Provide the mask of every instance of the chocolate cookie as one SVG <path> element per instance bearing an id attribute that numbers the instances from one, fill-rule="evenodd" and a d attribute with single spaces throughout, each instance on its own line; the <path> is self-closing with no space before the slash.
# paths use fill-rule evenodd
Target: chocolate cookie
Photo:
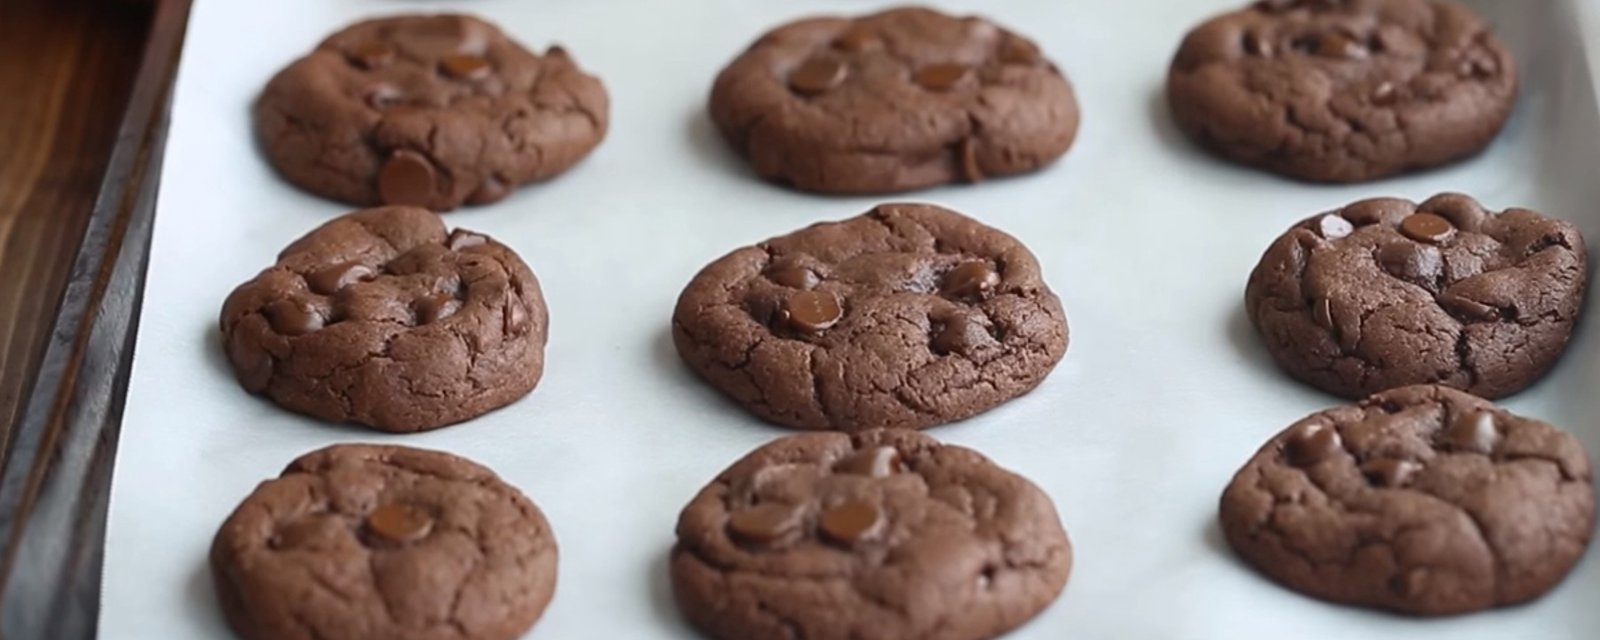
<path id="1" fill-rule="evenodd" d="M 1576 439 L 1544 422 L 1516 416 L 1481 399 L 1445 387 L 1422 384 L 1381 393 L 1352 406 L 1334 408 L 1307 417 L 1272 439 L 1240 470 L 1222 496 L 1219 517 L 1228 542 L 1246 561 L 1275 581 L 1312 596 L 1338 602 L 1425 615 L 1454 614 L 1519 603 L 1539 597 L 1559 583 L 1585 552 L 1595 522 L 1590 458 Z"/>
<path id="2" fill-rule="evenodd" d="M 1517 89 L 1517 72 L 1512 56 L 1477 15 L 1451 0 L 1266 0 L 1207 21 L 1188 34 L 1171 64 L 1166 92 L 1177 124 L 1203 147 L 1231 160 L 1307 181 L 1358 182 L 1441 165 L 1477 153 L 1491 142 L 1511 113 Z"/>
<path id="3" fill-rule="evenodd" d="M 704 268 L 681 294 L 673 317 L 673 337 L 679 354 L 692 370 L 755 415 L 787 427 L 851 431 L 880 427 L 923 428 L 972 416 L 1034 389 L 1066 351 L 1068 331 L 1061 303 L 1044 283 L 1034 256 L 1013 237 L 957 213 L 931 205 L 888 203 L 847 221 L 819 224 L 730 253 Z"/>
<path id="4" fill-rule="evenodd" d="M 447 233 L 439 217 L 420 208 L 388 207 L 355 212 L 330 221 L 288 246 L 276 263 L 233 291 L 224 304 L 220 320 L 226 353 L 241 385 L 250 392 L 265 394 L 281 406 L 325 420 L 354 422 L 392 432 L 420 432 L 472 418 L 521 398 L 533 389 L 542 375 L 548 318 L 541 290 L 533 273 L 511 249 L 485 236 L 461 229 Z"/>
<path id="5" fill-rule="evenodd" d="M 671 577 L 677 605 L 690 622 L 712 637 L 726 640 L 900 638 L 963 640 L 995 637 L 1026 622 L 1049 605 L 1063 589 L 1072 565 L 1072 549 L 1049 497 L 1028 481 L 995 465 L 978 453 L 905 430 L 875 430 L 854 434 L 809 434 L 786 437 L 755 450 L 720 475 L 681 512 L 671 561 Z"/>
<path id="6" fill-rule="evenodd" d="M 210 564 L 221 607 L 230 626 L 246 640 L 330 639 L 349 640 L 508 640 L 519 637 L 535 623 L 553 596 L 558 573 L 555 537 L 540 510 L 520 492 L 480 465 L 446 453 L 397 446 L 339 445 L 309 453 L 292 462 L 280 477 L 262 483 L 229 517 L 217 533 L 210 552 Z"/>
<path id="7" fill-rule="evenodd" d="M 1252 273 L 1246 291 L 1247 312 L 1277 363 L 1292 376 L 1325 391 L 1351 398 L 1409 384 L 1440 383 L 1489 398 L 1503 397 L 1527 387 L 1550 369 L 1563 352 L 1583 304 L 1586 287 L 1586 251 L 1581 234 L 1572 225 L 1522 208 L 1492 214 L 1469 197 L 1445 193 L 1418 205 L 1402 199 L 1370 199 L 1301 222 L 1275 241 Z"/>
<path id="8" fill-rule="evenodd" d="M 274 76 L 255 106 L 257 132 L 268 158 L 288 181 L 322 196 L 362 206 L 386 204 L 420 206 L 438 211 L 501 200 L 518 186 L 555 176 L 572 166 L 598 145 L 608 129 L 608 95 L 598 79 L 581 71 L 563 48 L 555 47 L 537 56 L 484 20 L 460 15 L 390 17 L 357 23 L 327 38 L 311 52 Z"/>
<path id="9" fill-rule="evenodd" d="M 958 181 L 970 182 L 1034 170 L 1062 156 L 1075 139 L 1080 116 L 1071 85 L 1032 41 L 979 17 L 958 18 L 923 8 L 900 8 L 857 18 L 821 17 L 792 22 L 767 33 L 736 59 L 717 77 L 710 99 L 711 118 L 731 145 L 748 159 L 758 175 L 805 190 L 835 193 L 873 193 L 909 190 Z"/>

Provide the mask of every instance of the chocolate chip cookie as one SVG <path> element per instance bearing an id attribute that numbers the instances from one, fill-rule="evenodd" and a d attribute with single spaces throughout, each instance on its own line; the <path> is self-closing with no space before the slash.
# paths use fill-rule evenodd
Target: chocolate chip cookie
<path id="1" fill-rule="evenodd" d="M 1290 375 L 1320 389 L 1351 399 L 1409 384 L 1440 383 L 1489 398 L 1503 397 L 1527 387 L 1550 369 L 1564 351 L 1583 304 L 1586 288 L 1586 249 L 1580 232 L 1570 224 L 1523 208 L 1491 213 L 1467 196 L 1444 193 L 1419 204 L 1392 198 L 1366 200 L 1300 222 L 1272 244 L 1250 277 L 1246 292 L 1247 312 L 1275 360 Z"/>
<path id="2" fill-rule="evenodd" d="M 1516 416 L 1482 399 L 1438 385 L 1419 385 L 1377 394 L 1356 405 L 1330 409 L 1305 418 L 1272 439 L 1238 473 L 1221 497 L 1220 518 L 1227 540 L 1239 555 L 1268 577 L 1295 590 L 1326 600 L 1422 615 L 1456 614 L 1529 601 L 1553 589 L 1584 554 L 1595 522 L 1591 462 L 1578 440 L 1546 423 Z"/>
<path id="3" fill-rule="evenodd" d="M 980 17 L 955 17 L 924 8 L 900 8 L 855 18 L 817 17 L 786 24 L 762 36 L 717 77 L 710 99 L 711 117 L 729 143 L 749 160 L 757 175 L 810 191 L 837 193 L 876 193 L 910 190 L 957 181 L 970 182 L 1036 170 L 1063 155 L 1075 139 L 1080 115 L 1070 83 L 1030 40 Z"/>
<path id="4" fill-rule="evenodd" d="M 1035 257 L 1017 239 L 952 211 L 924 204 L 885 204 L 853 219 L 816 225 L 730 253 L 704 268 L 681 294 L 673 317 L 673 337 L 679 354 L 691 369 L 754 415 L 791 428 L 852 431 L 880 427 L 921 428 L 970 417 L 1034 389 L 1052 369 L 1067 349 L 1068 329 L 1061 303 L 1044 283 Z"/>
<path id="5" fill-rule="evenodd" d="M 446 453 L 396 446 L 338 445 L 307 454 L 292 462 L 279 477 L 262 483 L 223 523 L 210 550 L 210 564 L 221 607 L 230 626 L 246 640 L 330 639 L 351 640 L 511 640 L 534 625 L 553 596 L 557 577 L 557 542 L 542 513 L 529 499 L 482 466 Z"/>
<path id="6" fill-rule="evenodd" d="M 1188 34 L 1171 64 L 1166 90 L 1172 111 L 1180 128 L 1211 152 L 1231 160 L 1300 179 L 1325 182 L 1359 182 L 1440 165 L 1475 154 L 1491 142 L 1511 114 L 1517 90 L 1517 71 L 1513 58 L 1481 18 L 1451 0 L 1265 0 L 1209 20 Z"/>
<path id="7" fill-rule="evenodd" d="M 533 54 L 492 24 L 468 15 L 395 16 L 360 22 L 328 37 L 307 55 L 288 66 L 270 81 L 255 107 L 256 130 L 268 158 L 288 181 L 317 194 L 359 206 L 410 205 L 445 211 L 464 205 L 500 201 L 518 186 L 556 176 L 578 162 L 600 143 L 608 127 L 608 95 L 598 79 L 581 71 L 566 50 L 553 46 L 542 55 Z"/>
<path id="8" fill-rule="evenodd" d="M 671 578 L 678 607 L 690 622 L 710 636 L 726 640 L 900 638 L 963 640 L 995 637 L 1026 622 L 1049 605 L 1063 589 L 1072 565 L 1072 550 L 1050 499 L 1028 480 L 1000 468 L 976 452 L 906 430 L 874 430 L 855 434 L 821 433 L 790 436 L 761 447 L 733 465 L 702 490 L 682 512 L 671 557 Z"/>
<path id="9" fill-rule="evenodd" d="M 349 421 L 392 432 L 418 432 L 473 418 L 524 396 L 537 385 L 543 370 L 548 317 L 540 286 L 533 273 L 511 249 L 483 235 L 460 229 L 448 233 L 438 216 L 418 207 L 388 207 L 359 211 L 334 219 L 294 242 L 280 254 L 277 263 L 234 290 L 223 305 L 221 327 L 226 354 L 241 385 L 250 392 L 264 394 L 283 407 L 331 422 Z"/>

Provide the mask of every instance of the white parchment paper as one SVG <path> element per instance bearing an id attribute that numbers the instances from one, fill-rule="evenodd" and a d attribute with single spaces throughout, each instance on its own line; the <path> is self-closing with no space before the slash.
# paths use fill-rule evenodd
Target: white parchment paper
<path id="1" fill-rule="evenodd" d="M 557 532 L 562 556 L 558 591 L 533 638 L 693 638 L 672 606 L 665 565 L 678 510 L 704 483 L 750 448 L 787 432 L 748 417 L 695 380 L 677 360 L 667 331 L 674 298 L 699 267 L 732 249 L 817 221 L 855 216 L 876 199 L 806 196 L 759 182 L 724 148 L 705 116 L 704 101 L 716 71 L 764 30 L 803 13 L 867 11 L 879 1 L 625 0 L 487 0 L 444 2 L 357 0 L 198 0 L 192 17 L 177 92 L 132 381 L 115 469 L 103 587 L 102 638 L 227 638 L 210 585 L 205 556 L 213 531 L 242 497 L 300 453 L 341 441 L 391 442 L 448 450 L 489 465 L 539 503 Z M 1077 548 L 1077 566 L 1063 598 L 1012 638 L 1165 639 L 1297 638 L 1591 639 L 1600 635 L 1600 562 L 1591 557 L 1555 592 L 1528 607 L 1439 621 L 1412 620 L 1324 604 L 1258 578 L 1229 553 L 1214 522 L 1217 497 L 1232 474 L 1269 435 L 1335 399 L 1292 383 L 1272 367 L 1241 312 L 1245 277 L 1270 240 L 1304 216 L 1362 197 L 1467 190 L 1493 207 L 1528 206 L 1575 220 L 1592 239 L 1600 239 L 1600 129 L 1587 38 L 1600 35 L 1581 0 L 1478 1 L 1519 56 L 1525 83 L 1515 118 L 1487 154 L 1466 164 L 1409 178 L 1351 187 L 1311 187 L 1213 161 L 1183 140 L 1168 117 L 1161 89 L 1168 60 L 1186 29 L 1238 0 L 948 0 L 944 9 L 983 12 L 1035 38 L 1076 84 L 1084 114 L 1082 136 L 1063 162 L 1032 176 L 901 196 L 949 205 L 1016 235 L 1034 250 L 1069 313 L 1072 341 L 1065 360 L 1036 392 L 972 420 L 931 431 L 937 437 L 976 448 L 1041 485 L 1054 499 Z M 302 419 L 241 391 L 222 357 L 215 320 L 228 291 L 272 262 L 279 248 L 347 207 L 304 194 L 275 177 L 254 146 L 248 107 L 270 75 L 335 29 L 358 18 L 394 12 L 443 9 L 480 12 L 534 48 L 560 42 L 606 83 L 613 100 L 613 130 L 595 154 L 568 174 L 495 205 L 449 214 L 447 223 L 491 233 L 520 252 L 542 280 L 553 320 L 546 377 L 532 396 L 492 415 L 436 432 L 396 438 Z M 1564 425 L 1600 452 L 1600 370 L 1592 312 L 1563 363 L 1545 382 L 1507 402 L 1511 409 Z"/>

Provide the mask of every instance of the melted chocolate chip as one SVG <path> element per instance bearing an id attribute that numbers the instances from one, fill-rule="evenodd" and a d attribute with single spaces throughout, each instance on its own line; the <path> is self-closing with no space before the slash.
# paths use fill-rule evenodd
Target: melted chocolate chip
<path id="1" fill-rule="evenodd" d="M 818 95 L 826 92 L 843 82 L 847 74 L 848 69 L 841 61 L 830 58 L 812 58 L 804 63 L 789 76 L 789 87 L 797 93 L 810 96 Z"/>
<path id="2" fill-rule="evenodd" d="M 367 516 L 366 523 L 367 529 L 377 536 L 392 543 L 405 544 L 415 542 L 424 538 L 431 532 L 434 522 L 432 517 L 424 511 L 410 505 L 395 503 L 382 505 Z"/>
<path id="3" fill-rule="evenodd" d="M 314 292 L 325 295 L 331 295 L 356 282 L 370 280 L 375 274 L 373 269 L 358 262 L 346 261 L 308 274 L 305 278 L 310 289 Z"/>
<path id="4" fill-rule="evenodd" d="M 729 532 L 742 541 L 760 545 L 770 545 L 784 541 L 797 531 L 799 522 L 799 511 L 791 506 L 774 503 L 764 503 L 733 512 L 729 517 L 727 525 Z"/>
<path id="5" fill-rule="evenodd" d="M 819 522 L 820 531 L 831 541 L 846 546 L 850 546 L 869 539 L 876 535 L 882 527 L 882 512 L 875 506 L 867 502 L 855 501 L 842 504 L 823 513 Z"/>
<path id="6" fill-rule="evenodd" d="M 904 472 L 905 467 L 899 452 L 893 447 L 882 446 L 859 451 L 839 461 L 832 469 L 837 473 L 861 475 L 877 478 L 881 478 Z"/>
<path id="7" fill-rule="evenodd" d="M 1342 451 L 1342 441 L 1336 429 L 1326 425 L 1313 423 L 1299 429 L 1289 437 L 1285 448 L 1290 464 L 1297 467 L 1306 468 L 1314 466 Z"/>
<path id="8" fill-rule="evenodd" d="M 784 317 L 790 325 L 807 332 L 820 332 L 832 327 L 842 318 L 842 309 L 837 298 L 831 292 L 821 291 L 799 291 L 789 296 L 784 307 Z"/>

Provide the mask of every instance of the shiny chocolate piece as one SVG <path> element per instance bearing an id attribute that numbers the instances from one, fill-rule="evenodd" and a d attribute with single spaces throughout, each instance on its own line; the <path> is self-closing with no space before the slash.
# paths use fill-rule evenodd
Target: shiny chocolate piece
<path id="1" fill-rule="evenodd" d="M 784 317 L 789 324 L 803 331 L 815 333 L 829 329 L 842 318 L 843 312 L 838 300 L 834 294 L 824 291 L 799 291 L 789 296 L 784 307 Z"/>
<path id="2" fill-rule="evenodd" d="M 390 543 L 405 544 L 416 542 L 428 536 L 434 525 L 433 517 L 425 511 L 411 505 L 402 503 L 389 503 L 379 507 L 366 517 L 367 530 Z"/>

